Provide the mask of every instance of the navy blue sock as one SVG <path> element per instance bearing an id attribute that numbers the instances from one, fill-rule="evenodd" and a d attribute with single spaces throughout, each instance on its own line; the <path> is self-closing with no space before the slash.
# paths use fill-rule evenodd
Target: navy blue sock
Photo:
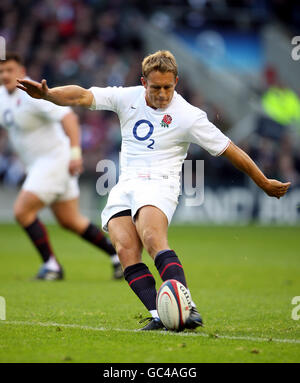
<path id="1" fill-rule="evenodd" d="M 129 285 L 134 292 L 142 302 L 149 311 L 156 310 L 156 296 L 157 294 L 155 286 L 155 280 L 153 276 L 147 266 L 143 263 L 137 263 L 137 264 L 129 266 L 124 270 L 124 276 Z"/>
<path id="2" fill-rule="evenodd" d="M 182 283 L 186 288 L 187 286 L 184 271 L 182 266 L 176 254 L 173 250 L 166 250 L 158 253 L 155 258 L 155 265 L 163 281 L 169 280 L 170 279 L 174 279 Z"/>
<path id="3" fill-rule="evenodd" d="M 116 252 L 113 246 L 110 241 L 98 227 L 92 223 L 91 222 L 85 231 L 81 236 L 81 237 L 94 245 L 99 248 L 105 251 L 108 255 L 112 256 L 116 254 Z"/>
<path id="4" fill-rule="evenodd" d="M 53 256 L 55 255 L 54 254 L 50 244 L 47 231 L 43 223 L 37 218 L 36 218 L 33 223 L 32 223 L 26 227 L 24 227 L 24 229 L 30 238 L 34 245 L 38 251 L 44 263 L 48 261 L 52 255 Z"/>

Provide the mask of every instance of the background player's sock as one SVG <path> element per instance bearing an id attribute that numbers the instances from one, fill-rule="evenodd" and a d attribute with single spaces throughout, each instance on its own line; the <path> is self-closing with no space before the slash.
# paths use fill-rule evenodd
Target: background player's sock
<path id="1" fill-rule="evenodd" d="M 112 263 L 115 264 L 119 263 L 119 259 L 115 257 L 116 253 L 116 252 L 113 246 L 110 241 L 98 227 L 92 223 L 91 222 L 85 231 L 85 232 L 81 235 L 84 239 L 93 244 L 99 248 L 105 251 L 111 258 Z"/>
<path id="2" fill-rule="evenodd" d="M 37 218 L 36 218 L 34 222 L 26 227 L 24 227 L 25 230 L 32 241 L 34 245 L 37 249 L 45 264 L 51 258 L 53 259 L 52 264 L 54 259 L 56 263 L 57 263 L 52 250 L 49 240 L 46 228 L 45 227 L 41 221 Z"/>
<path id="3" fill-rule="evenodd" d="M 48 261 L 44 264 L 48 270 L 54 271 L 57 272 L 61 269 L 61 267 L 58 263 L 55 257 L 51 255 Z"/>
<path id="4" fill-rule="evenodd" d="M 113 265 L 116 265 L 120 263 L 120 262 L 119 258 L 117 254 L 115 254 L 111 256 L 111 261 Z"/>
<path id="5" fill-rule="evenodd" d="M 124 276 L 129 285 L 148 310 L 149 310 L 152 316 L 156 315 L 158 317 L 156 309 L 156 297 L 157 293 L 155 287 L 155 280 L 153 276 L 147 266 L 143 263 L 137 263 L 137 264 L 129 266 L 124 270 Z"/>
<path id="6" fill-rule="evenodd" d="M 165 250 L 158 253 L 155 258 L 155 265 L 163 281 L 165 281 L 169 279 L 173 279 L 177 280 L 182 283 L 185 287 L 187 286 L 184 271 L 182 266 L 176 254 L 173 250 Z"/>

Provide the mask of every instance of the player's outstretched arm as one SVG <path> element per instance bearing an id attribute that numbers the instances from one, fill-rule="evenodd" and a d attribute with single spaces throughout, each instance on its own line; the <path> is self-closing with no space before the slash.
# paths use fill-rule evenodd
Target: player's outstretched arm
<path id="1" fill-rule="evenodd" d="M 285 183 L 272 179 L 268 179 L 262 172 L 250 157 L 240 148 L 231 142 L 230 144 L 223 154 L 227 158 L 228 158 L 235 167 L 249 175 L 258 186 L 262 189 L 270 196 L 279 198 L 283 196 L 287 191 L 291 183 L 289 182 Z"/>
<path id="2" fill-rule="evenodd" d="M 39 99 L 44 99 L 54 103 L 58 105 L 65 106 L 79 106 L 90 107 L 93 102 L 93 96 L 92 92 L 81 87 L 76 85 L 72 85 L 57 87 L 50 89 L 48 88 L 46 80 L 44 80 L 40 83 L 35 81 L 24 79 L 17 79 L 18 83 L 17 87 L 22 90 L 28 93 L 31 97 Z"/>

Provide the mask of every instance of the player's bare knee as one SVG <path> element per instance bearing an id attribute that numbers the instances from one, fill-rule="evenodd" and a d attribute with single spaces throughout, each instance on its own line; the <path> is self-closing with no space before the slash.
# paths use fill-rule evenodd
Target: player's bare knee
<path id="1" fill-rule="evenodd" d="M 120 260 L 126 259 L 130 257 L 131 256 L 130 251 L 130 249 L 120 245 L 117 245 L 116 247 L 116 251 Z"/>
<path id="2" fill-rule="evenodd" d="M 146 228 L 148 229 L 144 229 L 142 233 L 142 241 L 144 245 L 144 246 L 150 255 L 151 255 L 155 252 L 157 247 L 158 247 L 160 240 L 159 241 L 159 236 L 155 229 L 151 228 Z"/>
<path id="3" fill-rule="evenodd" d="M 27 209 L 25 209 L 22 205 L 17 203 L 17 204 L 14 205 L 14 216 L 17 222 L 22 225 L 26 220 L 27 218 L 28 213 Z"/>
<path id="4" fill-rule="evenodd" d="M 116 250 L 121 263 L 123 268 L 125 268 L 130 265 L 132 264 L 139 263 L 141 260 L 141 250 L 137 248 L 135 248 L 131 246 L 126 246 L 119 244 L 116 245 Z"/>

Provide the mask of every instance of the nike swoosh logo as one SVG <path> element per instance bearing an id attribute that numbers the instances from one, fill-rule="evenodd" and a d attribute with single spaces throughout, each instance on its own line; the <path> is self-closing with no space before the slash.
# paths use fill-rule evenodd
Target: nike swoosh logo
<path id="1" fill-rule="evenodd" d="M 131 109 L 136 109 L 136 107 L 131 106 Z"/>

